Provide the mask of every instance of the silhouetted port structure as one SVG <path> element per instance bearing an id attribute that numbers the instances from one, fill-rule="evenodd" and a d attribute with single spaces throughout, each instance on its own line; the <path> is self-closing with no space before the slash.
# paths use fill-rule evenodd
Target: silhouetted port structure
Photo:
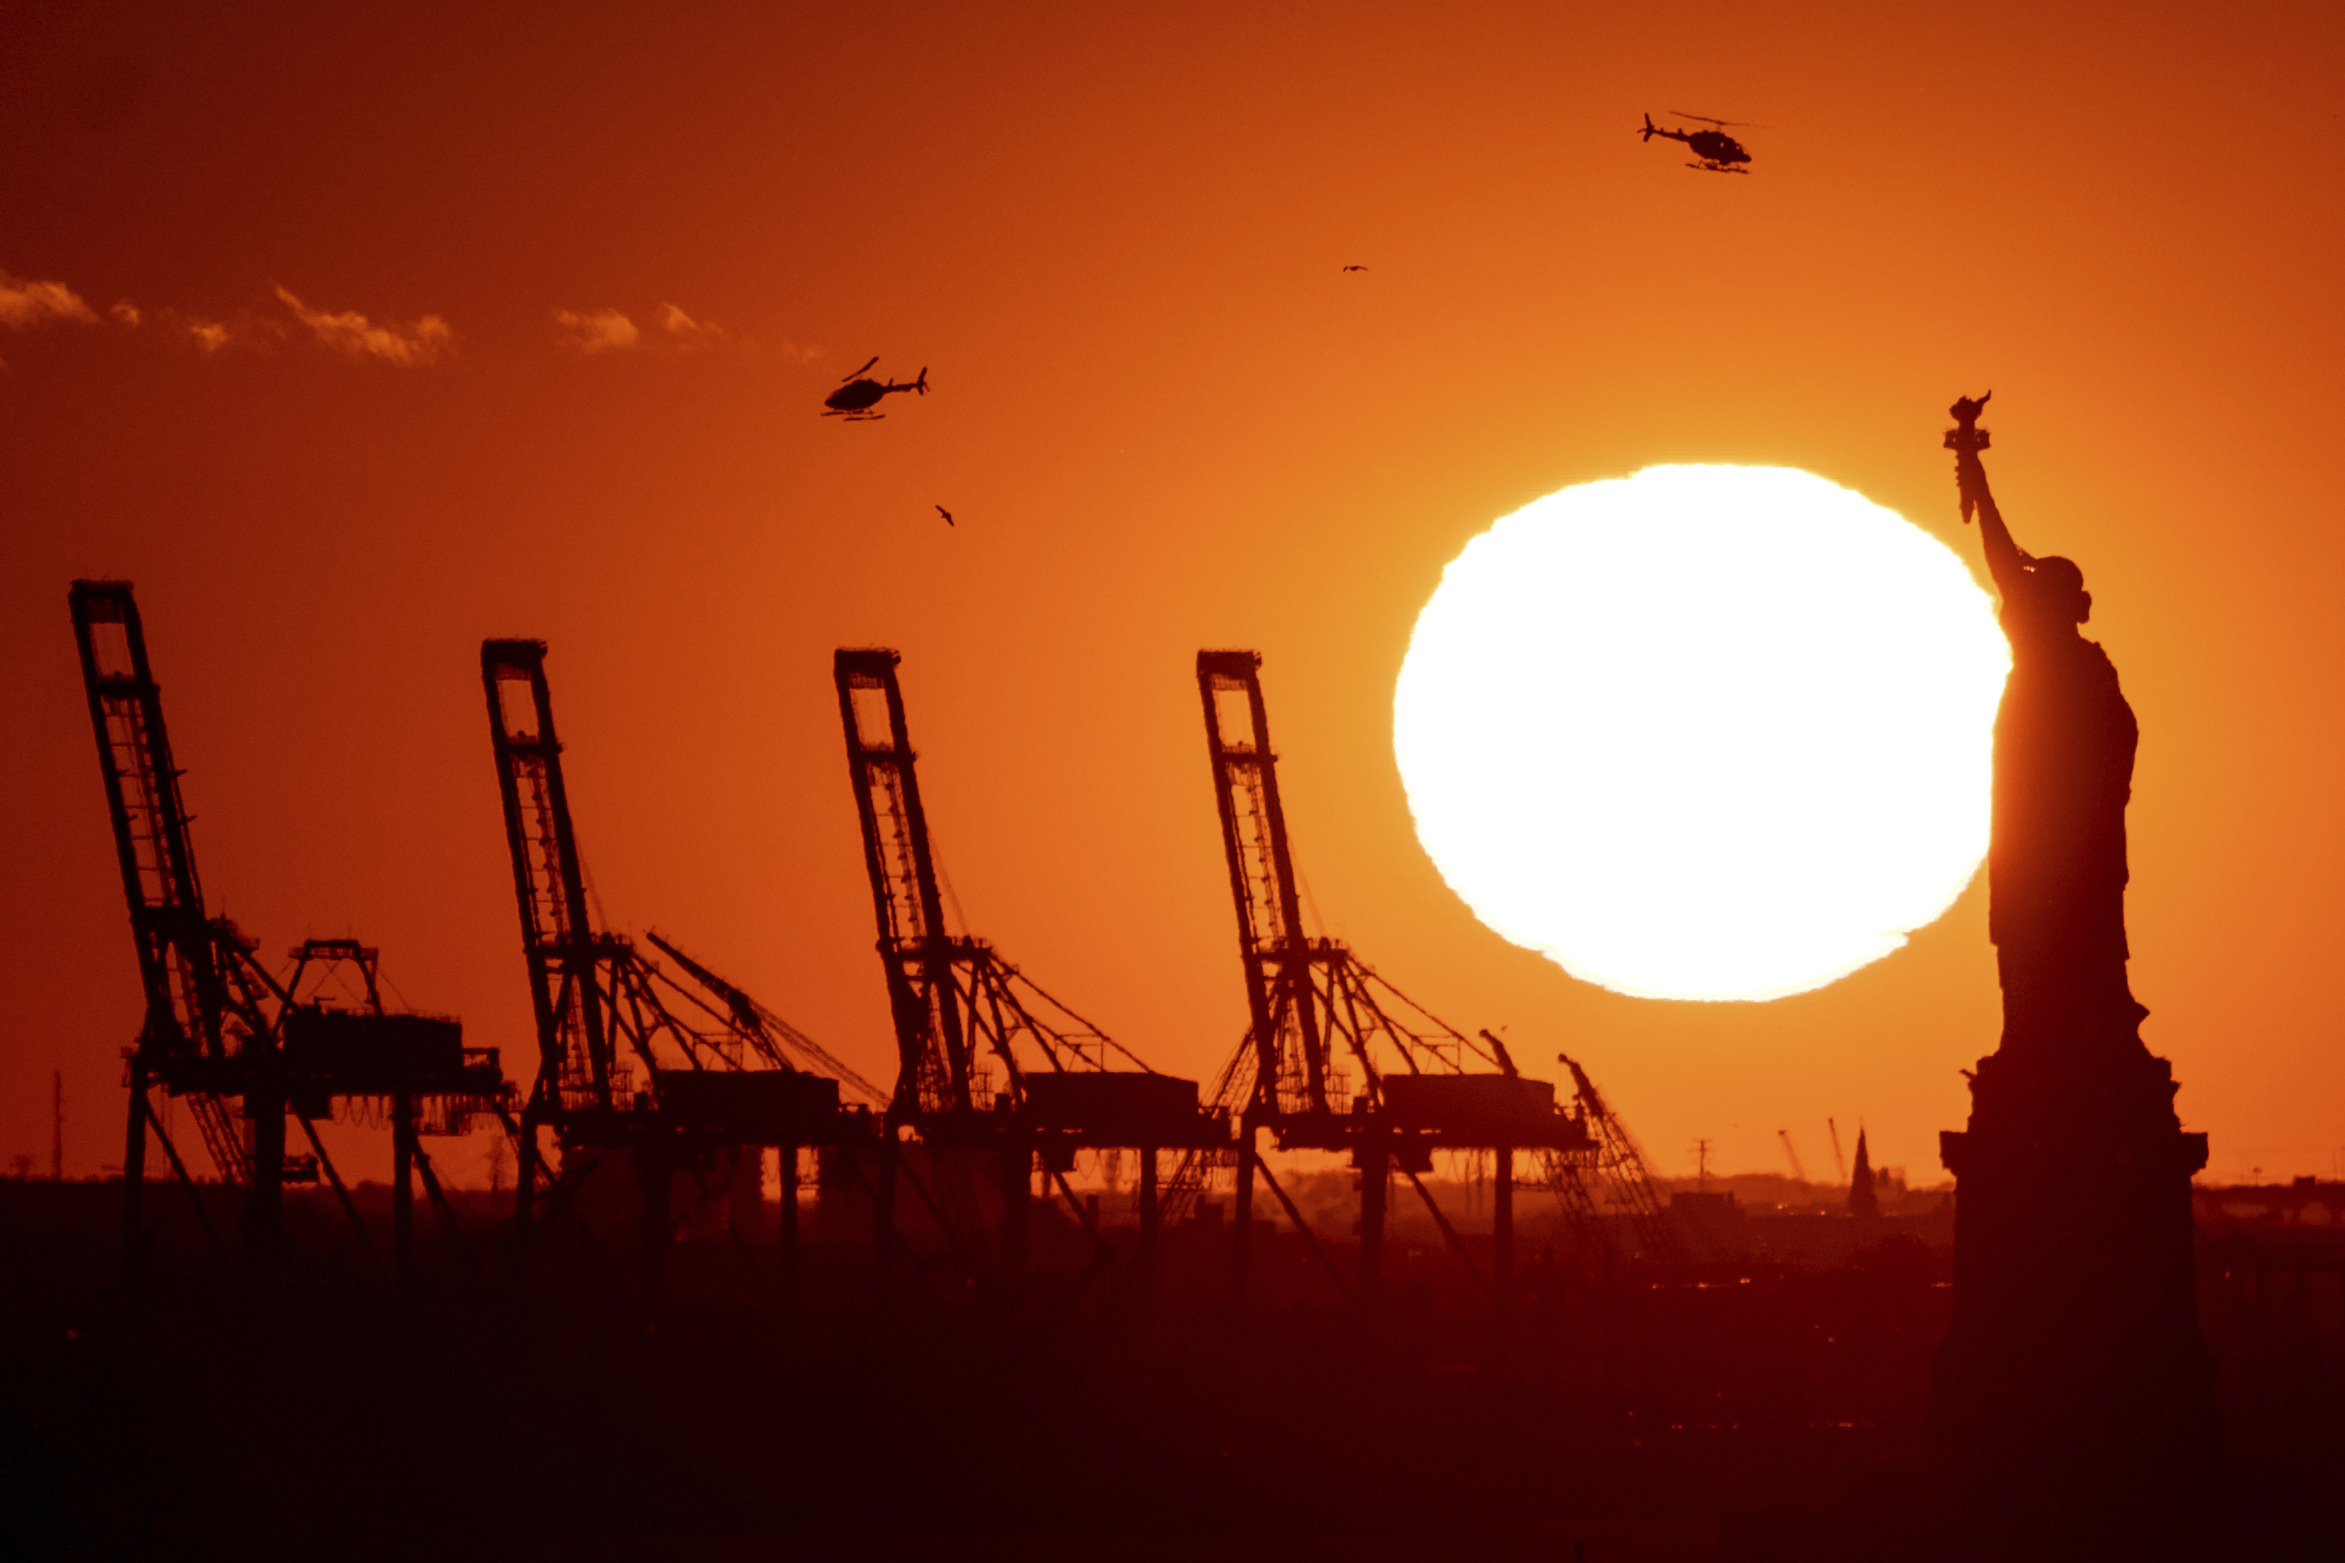
<path id="1" fill-rule="evenodd" d="M 1580 1063 L 1569 1055 L 1557 1055 L 1571 1076 L 1580 1117 L 1595 1142 L 1593 1169 L 1612 1209 L 1627 1220 L 1641 1257 L 1658 1264 L 1683 1264 L 1688 1256 L 1677 1224 L 1671 1219 L 1641 1149 L 1625 1122 L 1615 1113 Z M 1573 1217 L 1575 1228 L 1587 1236 L 1607 1270 L 1616 1267 L 1621 1257 L 1613 1246 L 1610 1228 L 1603 1223 L 1580 1157 L 1555 1157 L 1548 1166 L 1550 1186 Z"/>
<path id="2" fill-rule="evenodd" d="M 1675 1258 L 1674 1238 L 1632 1142 L 1576 1064 L 1577 1111 L 1559 1109 L 1553 1085 L 1523 1077 L 1498 1037 L 1470 1036 L 1418 1007 L 1339 942 L 1305 935 L 1254 653 L 1202 652 L 1197 663 L 1249 998 L 1247 1035 L 1202 1101 L 1198 1081 L 1160 1073 L 1037 984 L 986 941 L 949 927 L 893 650 L 841 649 L 832 662 L 899 1062 L 892 1086 L 876 1086 L 751 995 L 653 930 L 644 949 L 591 917 L 541 641 L 484 641 L 480 664 L 540 1056 L 518 1102 L 493 1050 L 467 1049 L 457 1021 L 384 1008 L 375 949 L 354 939 L 306 940 L 276 974 L 233 922 L 207 913 L 144 630 L 128 583 L 81 581 L 70 602 L 145 996 L 145 1020 L 130 1050 L 124 1218 L 128 1252 L 139 1253 L 149 1139 L 191 1190 L 200 1177 L 170 1133 L 154 1093 L 186 1101 L 220 1181 L 242 1191 L 244 1253 L 256 1274 L 277 1268 L 284 1184 L 325 1180 L 370 1254 L 375 1244 L 316 1127 L 349 1106 L 392 1131 L 391 1270 L 414 1275 L 414 1188 L 419 1179 L 461 1258 L 472 1255 L 423 1143 L 492 1115 L 513 1139 L 519 1164 L 510 1232 L 518 1255 L 588 1187 L 631 1182 L 645 1273 L 657 1289 L 680 1228 L 720 1205 L 736 1238 L 762 1209 L 764 1150 L 779 1151 L 782 1280 L 798 1277 L 800 1151 L 820 1152 L 825 1193 L 867 1197 L 874 1273 L 948 1257 L 972 1278 L 1024 1273 L 1038 1171 L 1104 1260 L 1117 1252 L 1070 1178 L 1082 1152 L 1137 1152 L 1138 1273 L 1152 1273 L 1163 1224 L 1194 1209 L 1209 1184 L 1235 1182 L 1232 1281 L 1244 1290 L 1256 1183 L 1266 1183 L 1341 1291 L 1378 1294 L 1391 1172 L 1400 1169 L 1463 1264 L 1503 1298 L 1513 1260 L 1517 1152 L 1535 1157 L 1578 1237 L 1616 1259 L 1599 1191 L 1632 1220 L 1648 1257 Z M 1352 1288 L 1262 1157 L 1265 1130 L 1280 1149 L 1345 1152 L 1361 1175 L 1360 1278 Z M 1435 1150 L 1496 1151 L 1495 1275 L 1486 1277 L 1422 1180 Z M 906 1186 L 948 1252 L 909 1257 Z M 288 1154 L 288 1119 L 308 1138 L 308 1154 Z"/>
<path id="3" fill-rule="evenodd" d="M 1552 1083 L 1521 1076 L 1503 1042 L 1488 1032 L 1472 1038 L 1414 1003 L 1340 942 L 1305 932 L 1261 684 L 1258 652 L 1207 649 L 1198 653 L 1196 669 L 1246 982 L 1250 1032 L 1218 1084 L 1239 1122 L 1233 1273 L 1242 1292 L 1248 1260 L 1254 1182 L 1266 1182 L 1300 1232 L 1310 1233 L 1298 1209 L 1260 1159 L 1258 1136 L 1267 1129 L 1279 1149 L 1348 1152 L 1361 1181 L 1359 1284 L 1362 1297 L 1374 1298 L 1380 1283 L 1390 1171 L 1406 1176 L 1445 1238 L 1471 1270 L 1472 1260 L 1423 1181 L 1435 1149 L 1494 1152 L 1493 1289 L 1504 1298 L 1513 1266 L 1514 1154 L 1534 1151 L 1573 1214 L 1593 1213 L 1580 1174 L 1598 1164 L 1600 1148 L 1582 1117 L 1559 1109 Z"/>
<path id="4" fill-rule="evenodd" d="M 681 1177 L 705 1200 L 726 1197 L 756 1209 L 765 1147 L 779 1149 L 784 1282 L 794 1279 L 798 1252 L 796 1168 L 799 1150 L 870 1142 L 882 1093 L 751 997 L 653 933 L 652 940 L 683 972 L 681 979 L 626 939 L 591 922 L 545 669 L 547 647 L 541 641 L 494 639 L 482 643 L 481 664 L 539 1043 L 539 1067 L 517 1124 L 516 1230 L 525 1248 L 533 1228 L 562 1211 L 606 1157 L 618 1157 L 633 1175 L 646 1271 L 657 1285 L 675 1234 L 674 1187 Z M 559 1170 L 548 1170 L 539 1135 L 551 1130 L 559 1153 Z M 864 1096 L 867 1106 L 842 1103 L 842 1082 Z"/>
<path id="5" fill-rule="evenodd" d="M 1139 1152 L 1140 1243 L 1144 1262 L 1153 1254 L 1160 1223 L 1158 1152 L 1226 1153 L 1229 1125 L 1200 1108 L 1197 1082 L 1160 1073 L 1041 988 L 984 941 L 948 930 L 893 650 L 841 649 L 834 655 L 834 674 L 898 1052 L 899 1071 L 887 1112 L 887 1155 L 880 1159 L 876 1222 L 878 1261 L 884 1267 L 896 1234 L 896 1178 L 909 1173 L 916 1191 L 964 1262 L 982 1266 L 982 1218 L 971 1163 L 990 1164 L 1001 1203 L 999 1263 L 1013 1275 L 1024 1268 L 1035 1160 L 1088 1228 L 1094 1224 L 1067 1179 L 1079 1150 L 1130 1149 Z M 904 1133 L 916 1136 L 930 1176 L 924 1182 L 901 1148 Z M 1135 1067 L 1111 1068 L 1111 1056 Z"/>
<path id="6" fill-rule="evenodd" d="M 403 1275 L 410 1264 L 412 1175 L 418 1172 L 444 1220 L 455 1218 L 419 1144 L 420 1133 L 462 1133 L 474 1113 L 501 1110 L 506 1090 L 495 1050 L 467 1050 L 455 1020 L 384 1012 L 376 982 L 377 952 L 350 939 L 309 940 L 293 949 L 291 973 L 281 979 L 260 962 L 257 944 L 226 918 L 207 915 L 189 835 L 189 822 L 132 586 L 124 581 L 75 581 L 69 599 L 145 998 L 143 1026 L 128 1053 L 129 1110 L 123 1163 L 128 1252 L 139 1253 L 147 1142 L 152 1136 L 184 1185 L 195 1181 L 151 1099 L 156 1089 L 187 1102 L 220 1179 L 245 1191 L 243 1237 L 248 1263 L 264 1275 L 277 1265 L 283 1186 L 326 1177 L 365 1244 L 366 1230 L 314 1126 L 341 1098 L 380 1098 L 390 1106 L 396 1157 L 394 1259 Z M 356 1010 L 335 1005 L 325 979 L 353 972 L 362 987 Z M 299 1123 L 312 1149 L 307 1155 L 287 1155 L 287 1116 Z"/>

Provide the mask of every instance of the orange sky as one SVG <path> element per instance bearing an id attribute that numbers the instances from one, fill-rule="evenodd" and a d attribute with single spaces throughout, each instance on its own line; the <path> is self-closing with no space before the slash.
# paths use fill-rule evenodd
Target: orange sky
<path id="1" fill-rule="evenodd" d="M 1897 508 L 1975 558 L 1938 440 L 1953 395 L 1995 388 L 1993 477 L 2022 545 L 2077 558 L 2144 731 L 2132 815 L 2134 983 L 2219 1177 L 2334 1171 L 2345 1152 L 2345 1063 L 2330 978 L 2341 933 L 2339 427 L 2341 14 L 2331 7 L 2112 6 L 2062 22 L 2038 6 L 1563 7 L 723 8 L 600 19 L 577 7 L 406 5 L 363 17 L 27 3 L 0 12 L 0 270 L 67 288 L 91 316 L 0 326 L 0 681 L 10 703 L 0 811 L 0 1155 L 48 1156 L 50 1070 L 66 1072 L 71 1173 L 120 1160 L 120 1063 L 140 1002 L 63 596 L 77 574 L 137 582 L 212 899 L 277 953 L 305 934 L 362 934 L 408 1002 L 456 1015 L 525 1079 L 535 1056 L 476 667 L 483 635 L 546 637 L 583 849 L 614 925 L 666 932 L 870 1073 L 893 1055 L 827 661 L 837 644 L 897 645 L 938 845 L 974 929 L 1163 1069 L 1209 1074 L 1245 1021 L 1191 667 L 1198 646 L 1260 647 L 1297 852 L 1329 930 L 1451 1020 L 1584 1057 L 1663 1169 L 1780 1167 L 1779 1127 L 1826 1167 L 1825 1116 L 1869 1125 L 1877 1160 L 1936 1178 L 1935 1132 L 1963 1122 L 1962 1067 L 1993 1047 L 1997 1006 L 1982 883 L 1905 951 L 1823 992 L 1761 1006 L 1657 1004 L 1594 990 L 1481 928 L 1417 849 L 1390 750 L 1390 692 L 1415 614 L 1467 538 L 1539 493 L 1667 460 L 1794 464 Z M 1670 107 L 1756 122 L 1752 178 L 1706 177 L 1633 129 Z M 815 415 L 835 378 L 873 353 L 935 392 L 863 427 Z M 588 353 L 555 314 L 624 313 L 637 340 Z M 351 1171 L 382 1176 L 385 1136 L 343 1132 Z"/>

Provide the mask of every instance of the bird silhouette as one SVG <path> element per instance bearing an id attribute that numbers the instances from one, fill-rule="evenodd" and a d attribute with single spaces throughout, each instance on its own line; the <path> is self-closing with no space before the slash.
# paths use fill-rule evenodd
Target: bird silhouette
<path id="1" fill-rule="evenodd" d="M 952 513 L 941 505 L 935 505 L 936 509 L 949 526 L 955 525 Z"/>
<path id="2" fill-rule="evenodd" d="M 1370 268 L 1365 265 L 1345 265 L 1342 269 L 1345 273 L 1354 272 L 1365 272 Z"/>

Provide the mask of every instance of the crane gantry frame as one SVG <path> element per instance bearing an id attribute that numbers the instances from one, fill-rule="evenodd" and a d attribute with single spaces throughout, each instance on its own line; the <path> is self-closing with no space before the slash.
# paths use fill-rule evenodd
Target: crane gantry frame
<path id="1" fill-rule="evenodd" d="M 1080 1215 L 1067 1177 L 1079 1149 L 1132 1149 L 1139 1152 L 1142 1262 L 1152 1256 L 1160 1224 L 1157 1152 L 1228 1146 L 1228 1122 L 1200 1109 L 1197 1082 L 1163 1074 L 1041 988 L 985 941 L 948 930 L 893 649 L 845 648 L 835 652 L 833 669 L 898 1051 L 898 1073 L 889 1110 L 877 1225 L 883 1266 L 894 1229 L 894 1188 L 901 1133 L 914 1134 L 929 1157 L 938 1188 L 929 1197 L 955 1246 L 971 1253 L 979 1240 L 976 1202 L 958 1170 L 972 1154 L 991 1158 L 1002 1201 L 1002 1259 L 1012 1274 L 1023 1268 L 1028 1206 L 1035 1158 Z"/>
<path id="2" fill-rule="evenodd" d="M 1361 1189 L 1359 1287 L 1371 1299 L 1379 1288 L 1390 1171 L 1402 1170 L 1451 1245 L 1472 1269 L 1471 1259 L 1421 1178 L 1437 1148 L 1494 1151 L 1494 1288 L 1503 1303 L 1512 1272 L 1514 1152 L 1537 1152 L 1559 1192 L 1595 1161 L 1598 1148 L 1583 1117 L 1558 1109 L 1553 1084 L 1521 1076 L 1503 1042 L 1486 1031 L 1472 1038 L 1408 998 L 1341 942 L 1306 934 L 1261 684 L 1259 652 L 1203 649 L 1195 665 L 1247 990 L 1249 1026 L 1245 1042 L 1219 1079 L 1225 1102 L 1239 1117 L 1232 1284 L 1242 1292 L 1248 1260 L 1254 1181 L 1263 1176 L 1300 1230 L 1309 1230 L 1260 1157 L 1259 1134 L 1269 1130 L 1278 1148 L 1349 1152 Z"/>
<path id="3" fill-rule="evenodd" d="M 781 1150 L 781 1242 L 785 1284 L 795 1284 L 798 1239 L 796 1169 L 799 1148 L 859 1144 L 872 1138 L 877 1091 L 797 1029 L 655 933 L 651 939 L 682 971 L 681 978 L 626 938 L 592 924 L 562 765 L 542 640 L 490 639 L 481 646 L 481 666 L 539 1046 L 539 1068 L 520 1116 L 515 1222 L 522 1241 L 611 1153 L 632 1162 L 647 1272 L 656 1288 L 674 1235 L 673 1182 L 681 1172 L 707 1191 L 704 1174 L 726 1159 L 737 1177 L 750 1151 Z M 550 1129 L 563 1159 L 559 1177 L 547 1176 L 539 1136 Z M 866 1094 L 864 1106 L 843 1104 L 841 1084 Z"/>
<path id="4" fill-rule="evenodd" d="M 277 1268 L 284 1184 L 325 1176 L 368 1251 L 366 1229 L 314 1125 L 339 1098 L 382 1097 L 391 1103 L 396 1161 L 394 1259 L 402 1276 L 411 1264 L 408 1173 L 419 1170 L 444 1221 L 454 1216 L 416 1140 L 423 1112 L 440 1132 L 459 1132 L 472 1115 L 501 1108 L 506 1091 L 496 1051 L 465 1049 L 455 1020 L 384 1012 L 375 980 L 377 953 L 352 939 L 310 939 L 290 951 L 291 972 L 281 979 L 260 962 L 257 942 L 205 908 L 176 767 L 132 584 L 82 579 L 71 586 L 69 602 L 145 998 L 142 1028 L 127 1053 L 129 1100 L 123 1167 L 125 1241 L 133 1259 L 141 1244 L 146 1146 L 150 1135 L 191 1190 L 193 1178 L 151 1101 L 155 1088 L 187 1101 L 220 1179 L 244 1192 L 242 1227 L 247 1263 L 262 1276 Z M 354 967 L 364 990 L 357 1010 L 333 1007 L 322 996 L 321 976 Z M 306 1157 L 287 1154 L 286 1119 L 299 1122 L 312 1149 Z"/>

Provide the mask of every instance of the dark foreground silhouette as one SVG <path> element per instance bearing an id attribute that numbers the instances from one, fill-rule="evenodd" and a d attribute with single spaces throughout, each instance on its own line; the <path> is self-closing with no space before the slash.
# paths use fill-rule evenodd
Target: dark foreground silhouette
<path id="1" fill-rule="evenodd" d="M 1253 1306 L 1226 1307 L 1227 1224 L 1168 1227 L 1151 1304 L 1129 1262 L 1095 1272 L 1081 1227 L 1037 1212 L 1031 1281 L 1014 1295 L 940 1268 L 872 1290 L 869 1247 L 807 1240 L 799 1306 L 781 1300 L 775 1211 L 739 1242 L 727 1231 L 678 1243 L 654 1303 L 618 1210 L 541 1231 L 529 1284 L 511 1272 L 494 1227 L 511 1198 L 451 1191 L 470 1238 L 421 1226 L 415 1279 L 403 1293 L 378 1279 L 328 1194 L 303 1190 L 287 1202 L 285 1277 L 263 1293 L 205 1236 L 180 1189 L 153 1199 L 153 1248 L 136 1287 L 117 1286 L 118 1184 L 0 1183 L 0 1550 L 13 1557 L 213 1555 L 615 1557 L 1443 1558 L 1616 1559 L 1979 1557 L 1970 1497 L 1922 1460 L 1931 1352 L 1948 1318 L 1944 1213 L 1882 1218 L 1733 1216 L 1688 1233 L 1709 1259 L 1594 1278 L 1545 1247 L 1565 1234 L 1525 1215 L 1523 1239 L 1537 1248 L 1511 1329 L 1499 1330 L 1471 1277 L 1431 1227 L 1396 1231 L 1379 1308 L 1346 1303 L 1294 1233 L 1257 1228 Z M 2183 1550 L 2142 1548 L 2119 1526 L 2041 1556 L 2316 1558 L 2338 1524 L 2345 1440 L 2331 1409 L 2345 1390 L 2345 1252 L 2332 1225 L 2275 1227 L 2251 1211 L 2211 1219 L 2201 1275 L 2224 1357 L 2233 1457 Z M 372 1184 L 354 1191 L 380 1243 L 391 1192 Z M 216 1225 L 231 1223 L 235 1192 L 206 1185 Z M 1136 1252 L 1129 1220 L 1108 1227 L 1119 1253 Z"/>

